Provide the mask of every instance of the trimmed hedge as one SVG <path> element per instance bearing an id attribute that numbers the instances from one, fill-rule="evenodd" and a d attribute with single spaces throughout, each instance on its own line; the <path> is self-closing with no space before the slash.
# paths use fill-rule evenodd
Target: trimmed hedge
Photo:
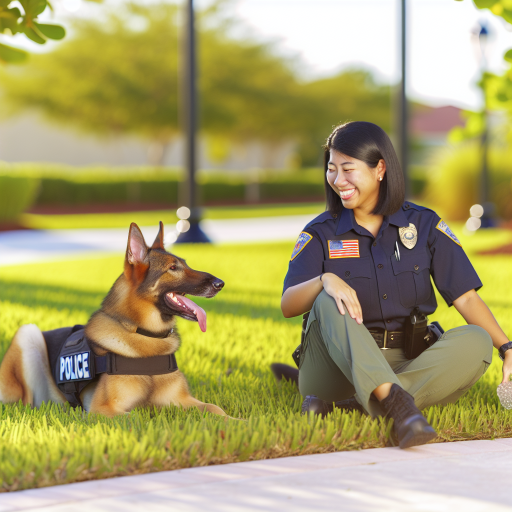
<path id="1" fill-rule="evenodd" d="M 460 145 L 444 148 L 434 155 L 428 178 L 425 201 L 435 209 L 442 210 L 445 216 L 453 220 L 466 220 L 469 216 L 469 210 L 471 206 L 481 201 L 481 183 L 482 153 L 479 144 L 471 141 Z M 488 154 L 490 199 L 496 208 L 496 215 L 500 218 L 508 220 L 512 219 L 512 150 L 506 147 L 491 147 Z"/>
<path id="2" fill-rule="evenodd" d="M 40 180 L 28 177 L 7 175 L 0 175 L 0 224 L 11 223 L 16 222 L 21 214 L 33 204 L 37 192 L 40 184 Z"/>
<path id="3" fill-rule="evenodd" d="M 79 168 L 24 164 L 0 168 L 0 174 L 15 174 L 21 178 L 41 184 L 35 204 L 49 206 L 91 205 L 110 204 L 156 204 L 174 206 L 178 205 L 180 190 L 182 186 L 182 175 L 178 169 L 141 167 L 127 168 Z M 199 172 L 197 177 L 200 200 L 203 204 L 256 202 L 261 201 L 304 201 L 324 198 L 323 172 L 318 168 L 288 171 L 231 172 Z M 421 192 L 423 184 L 422 179 L 415 179 L 413 188 L 415 193 Z"/>

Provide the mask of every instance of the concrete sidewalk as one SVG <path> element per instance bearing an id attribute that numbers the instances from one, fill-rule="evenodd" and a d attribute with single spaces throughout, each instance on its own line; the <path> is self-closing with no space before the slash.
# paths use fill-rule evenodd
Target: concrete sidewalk
<path id="1" fill-rule="evenodd" d="M 126 248 L 128 227 L 124 229 L 86 229 L 64 230 L 27 230 L 0 232 L 0 265 L 18 264 L 44 260 L 76 257 L 99 252 L 123 252 Z M 268 241 L 296 240 L 302 229 L 315 215 L 268 217 L 243 219 L 203 220 L 201 226 L 214 243 L 244 243 Z M 150 244 L 157 235 L 158 226 L 141 227 L 146 240 Z M 171 233 L 176 229 L 174 225 L 164 226 L 164 233 Z"/>
<path id="2" fill-rule="evenodd" d="M 374 511 L 405 512 L 451 512 L 461 510 L 465 512 L 503 512 L 512 510 L 512 439 L 499 439 L 492 441 L 473 441 L 434 444 L 402 450 L 398 448 L 386 448 L 295 457 L 187 469 L 72 484 L 0 495 L 0 512 L 14 511 L 91 512 L 95 511 L 152 512 L 169 511 L 198 512 L 265 511 L 272 512 L 312 510 L 358 512 Z"/>

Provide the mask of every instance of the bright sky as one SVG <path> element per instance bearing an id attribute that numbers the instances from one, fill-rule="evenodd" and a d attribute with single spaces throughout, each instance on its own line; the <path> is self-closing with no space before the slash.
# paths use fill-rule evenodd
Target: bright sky
<path id="1" fill-rule="evenodd" d="M 397 82 L 400 76 L 399 39 L 400 35 L 399 0 L 237 0 L 237 13 L 258 32 L 267 37 L 279 39 L 283 47 L 290 51 L 299 53 L 311 74 L 324 75 L 349 66 L 363 66 L 374 70 L 382 82 Z M 480 91 L 473 85 L 479 74 L 479 66 L 471 38 L 471 30 L 484 19 L 493 36 L 488 46 L 488 65 L 494 72 L 502 72 L 506 67 L 502 57 L 506 50 L 512 48 L 512 31 L 507 30 L 506 23 L 489 12 L 476 9 L 471 0 L 408 0 L 408 94 L 413 98 L 434 105 L 450 104 L 467 108 L 479 108 L 481 100 Z"/>
<path id="2" fill-rule="evenodd" d="M 277 40 L 284 53 L 298 56 L 304 64 L 303 72 L 306 77 L 325 76 L 347 67 L 364 67 L 373 70 L 380 81 L 386 83 L 395 83 L 400 79 L 399 26 L 399 0 L 233 0 L 232 4 L 237 16 L 251 27 L 253 35 L 267 39 Z M 474 84 L 479 75 L 479 66 L 474 46 L 471 41 L 471 32 L 483 19 L 491 31 L 492 37 L 488 45 L 488 66 L 492 71 L 500 73 L 507 67 L 502 58 L 506 50 L 512 47 L 512 26 L 488 12 L 476 10 L 471 0 L 408 0 L 408 95 L 413 99 L 437 106 L 450 104 L 464 108 L 477 109 L 481 104 L 480 92 Z M 60 13 L 64 14 L 66 6 L 75 16 L 102 7 L 81 0 L 62 0 L 56 5 L 57 12 L 53 19 L 58 22 Z M 210 4 L 212 0 L 194 0 L 198 7 Z M 122 3 L 123 0 L 107 0 L 109 4 Z"/>

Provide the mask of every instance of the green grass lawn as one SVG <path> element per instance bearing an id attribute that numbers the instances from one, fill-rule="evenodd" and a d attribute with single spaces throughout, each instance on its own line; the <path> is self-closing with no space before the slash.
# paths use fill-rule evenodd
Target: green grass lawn
<path id="1" fill-rule="evenodd" d="M 176 209 L 171 210 L 163 210 L 99 214 L 76 214 L 60 215 L 24 214 L 21 219 L 21 224 L 26 227 L 36 229 L 64 229 L 87 228 L 109 228 L 128 227 L 131 222 L 135 222 L 140 226 L 157 225 L 160 220 L 165 224 L 177 222 Z M 227 206 L 219 207 L 204 207 L 204 219 L 225 219 L 238 218 L 269 217 L 273 216 L 319 214 L 325 210 L 325 203 L 296 203 L 292 204 L 258 205 Z"/>
<path id="2" fill-rule="evenodd" d="M 246 421 L 230 420 L 171 407 L 160 410 L 141 409 L 124 416 L 112 419 L 49 405 L 35 411 L 21 405 L 0 405 L 0 490 L 11 490 L 91 479 L 203 465 L 296 455 L 389 446 L 391 422 L 337 411 L 325 420 L 301 417 L 299 413 L 302 399 L 291 385 L 277 386 L 269 369 L 270 362 L 278 361 L 293 364 L 290 355 L 299 342 L 300 319 L 283 319 L 279 307 L 282 283 L 293 246 L 291 242 L 275 244 L 200 246 L 181 246 L 175 250 L 194 268 L 209 271 L 226 281 L 225 289 L 214 299 L 197 299 L 208 315 L 208 330 L 203 334 L 196 323 L 178 320 L 183 343 L 177 355 L 178 364 L 188 379 L 193 395 L 201 400 L 217 404 L 232 416 Z M 35 323 L 43 330 L 86 322 L 122 269 L 123 255 L 101 258 L 0 267 L 0 357 L 4 354 L 16 329 L 24 323 Z M 482 379 L 455 405 L 430 407 L 423 412 L 439 433 L 438 441 L 476 439 L 512 436 L 512 413 L 499 406 L 496 388 L 501 379 L 501 364 L 495 350 L 493 363 Z M 510 231 L 480 233 L 462 241 L 484 283 L 481 293 L 507 334 L 512 337 L 512 288 L 512 267 L 510 256 L 479 257 L 473 252 L 484 245 L 488 247 L 511 241 Z M 447 329 L 464 323 L 457 313 L 439 298 L 439 309 L 434 317 Z"/>

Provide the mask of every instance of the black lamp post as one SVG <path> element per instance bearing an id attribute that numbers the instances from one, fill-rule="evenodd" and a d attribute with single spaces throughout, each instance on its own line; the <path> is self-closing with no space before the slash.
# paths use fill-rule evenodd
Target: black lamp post
<path id="1" fill-rule="evenodd" d="M 483 129 L 481 137 L 481 168 L 480 191 L 480 199 L 483 210 L 483 214 L 481 218 L 481 228 L 493 227 L 495 225 L 494 216 L 494 205 L 490 199 L 490 180 L 488 163 L 489 133 L 487 106 L 487 100 L 485 78 L 485 74 L 487 67 L 486 57 L 487 45 L 489 37 L 489 31 L 486 25 L 480 21 L 480 26 L 477 30 L 477 34 L 480 53 L 480 62 L 482 77 L 482 83 L 481 87 L 483 96 L 483 108 L 482 112 L 483 124 Z"/>
<path id="2" fill-rule="evenodd" d="M 183 201 L 190 211 L 190 216 L 182 219 L 178 225 L 180 233 L 175 243 L 207 243 L 211 242 L 200 226 L 201 210 L 198 205 L 197 196 L 197 186 L 195 178 L 197 169 L 196 154 L 197 110 L 196 65 L 196 42 L 193 0 L 186 0 L 186 16 L 184 44 L 183 74 L 184 80 L 183 93 L 183 120 L 185 136 L 185 164 L 187 177 L 186 182 L 186 194 Z"/>
<path id="3" fill-rule="evenodd" d="M 408 166 L 408 110 L 406 91 L 406 59 L 407 13 L 406 9 L 407 5 L 407 0 L 401 0 L 401 81 L 399 107 L 399 144 L 400 160 L 405 182 L 405 195 L 408 199 L 411 192 L 409 171 Z"/>

